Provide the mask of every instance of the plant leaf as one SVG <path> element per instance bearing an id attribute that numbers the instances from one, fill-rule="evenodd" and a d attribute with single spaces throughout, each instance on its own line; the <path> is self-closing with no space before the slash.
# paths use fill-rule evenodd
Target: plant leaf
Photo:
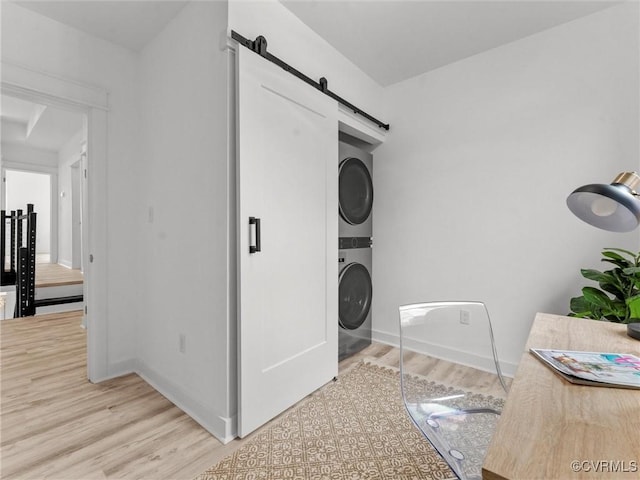
<path id="1" fill-rule="evenodd" d="M 609 283 L 613 280 L 613 276 L 609 273 L 605 272 L 602 272 L 598 270 L 590 269 L 581 269 L 582 276 L 590 280 L 598 282 L 602 282 Z"/>
<path id="2" fill-rule="evenodd" d="M 591 312 L 590 304 L 585 300 L 584 296 L 577 297 L 571 298 L 570 303 L 570 307 L 571 311 L 577 314 L 582 314 Z"/>
<path id="3" fill-rule="evenodd" d="M 611 309 L 613 303 L 607 294 L 598 289 L 591 287 L 583 287 L 582 292 L 586 301 L 595 305 L 602 307 Z"/>
<path id="4" fill-rule="evenodd" d="M 613 251 L 608 251 L 606 250 L 602 252 L 603 259 L 602 257 L 601 261 L 612 263 L 622 268 L 624 268 L 635 265 L 635 257 L 632 256 L 633 260 L 632 261 Z"/>
<path id="5" fill-rule="evenodd" d="M 602 272 L 592 269 L 581 269 L 581 274 L 586 278 L 598 282 L 601 289 L 614 295 L 621 300 L 623 300 L 628 290 L 628 286 L 624 285 L 625 279 L 616 273 L 618 269 Z"/>
<path id="6" fill-rule="evenodd" d="M 628 317 L 628 309 L 626 304 L 622 301 L 612 301 L 610 307 L 602 308 L 602 315 L 609 320 L 615 322 L 620 323 L 625 321 Z"/>
<path id="7" fill-rule="evenodd" d="M 625 268 L 622 270 L 625 275 L 631 276 L 640 275 L 640 267 L 635 266 L 633 267 L 629 267 Z"/>
<path id="8" fill-rule="evenodd" d="M 618 268 L 611 271 L 612 274 L 615 279 L 615 284 L 619 289 L 621 293 L 620 299 L 623 300 L 627 295 L 628 297 L 632 284 L 632 278 L 625 276 L 622 270 Z"/>
<path id="9" fill-rule="evenodd" d="M 638 256 L 637 254 L 627 250 L 619 248 L 605 247 L 604 251 L 615 251 L 624 253 L 630 256 L 635 259 L 639 257 Z"/>
<path id="10" fill-rule="evenodd" d="M 614 252 L 614 251 L 606 250 L 602 252 L 602 256 L 617 260 L 625 262 L 628 262 L 628 259 L 625 258 L 617 253 Z"/>
<path id="11" fill-rule="evenodd" d="M 602 261 L 612 263 L 617 266 L 621 268 L 625 268 L 629 267 L 634 266 L 634 264 L 622 256 L 614 252 L 602 252 L 603 257 Z"/>
<path id="12" fill-rule="evenodd" d="M 610 293 L 610 294 L 614 295 L 615 298 L 619 300 L 624 301 L 625 296 L 626 292 L 621 289 L 621 288 L 615 285 L 611 284 L 599 284 L 600 288 L 606 292 Z"/>
<path id="13" fill-rule="evenodd" d="M 626 305 L 629 310 L 629 318 L 640 319 L 640 294 L 630 297 L 626 299 Z"/>

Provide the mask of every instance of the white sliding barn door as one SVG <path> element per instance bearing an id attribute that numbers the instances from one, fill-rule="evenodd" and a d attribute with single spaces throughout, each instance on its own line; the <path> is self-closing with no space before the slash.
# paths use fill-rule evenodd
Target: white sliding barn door
<path id="1" fill-rule="evenodd" d="M 238 370 L 239 378 L 238 433 L 242 437 L 259 427 L 337 375 L 337 280 L 338 276 L 337 253 L 337 185 L 338 127 L 336 102 L 252 52 L 239 46 L 237 52 L 238 223 L 239 272 L 238 287 L 239 347 Z M 248 223 L 251 216 L 260 220 L 260 252 L 250 253 L 250 245 L 256 246 L 257 225 Z"/>

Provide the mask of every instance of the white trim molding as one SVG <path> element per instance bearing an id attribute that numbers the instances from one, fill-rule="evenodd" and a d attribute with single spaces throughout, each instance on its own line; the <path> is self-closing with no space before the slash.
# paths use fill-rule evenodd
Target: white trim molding
<path id="1" fill-rule="evenodd" d="M 482 357 L 482 356 L 446 347 L 440 347 L 434 351 L 438 351 L 437 355 L 431 355 L 442 360 L 452 361 L 467 366 L 492 373 L 495 373 L 495 367 L 493 362 L 493 358 Z M 372 330 L 372 340 L 379 343 L 399 347 L 399 335 L 380 331 Z M 499 358 L 500 367 L 504 376 L 510 377 L 514 376 L 518 365 L 510 362 L 506 362 Z M 408 342 L 407 348 L 418 353 L 424 353 L 426 342 L 415 340 Z M 429 344 L 432 352 L 434 344 Z"/>
<path id="2" fill-rule="evenodd" d="M 58 175 L 58 168 L 56 167 L 34 163 L 18 162 L 8 160 L 7 161 L 3 155 L 2 162 L 2 167 L 3 169 L 26 172 L 39 173 L 50 175 Z"/>
<path id="3" fill-rule="evenodd" d="M 236 425 L 235 417 L 232 418 L 215 415 L 211 410 L 210 406 L 204 404 L 197 399 L 187 393 L 179 386 L 152 368 L 140 359 L 136 359 L 136 373 L 147 383 L 164 396 L 181 410 L 187 414 L 205 429 L 224 444 L 228 443 L 236 437 L 235 425 Z"/>
<path id="4" fill-rule="evenodd" d="M 3 93 L 19 97 L 26 97 L 32 100 L 44 100 L 44 103 L 60 105 L 70 105 L 82 108 L 96 108 L 108 111 L 108 96 L 107 91 L 101 88 L 38 70 L 2 59 L 1 65 Z"/>
<path id="5" fill-rule="evenodd" d="M 354 113 L 342 104 L 338 104 L 338 110 L 339 130 L 374 146 L 378 146 L 386 140 L 386 135 L 383 130 L 364 118 Z"/>

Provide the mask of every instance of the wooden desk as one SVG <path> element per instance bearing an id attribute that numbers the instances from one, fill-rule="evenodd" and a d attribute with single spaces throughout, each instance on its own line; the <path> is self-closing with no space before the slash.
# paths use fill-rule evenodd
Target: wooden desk
<path id="1" fill-rule="evenodd" d="M 482 471 L 483 479 L 568 479 L 640 478 L 640 390 L 623 389 L 574 385 L 564 380 L 528 352 L 529 348 L 540 348 L 629 353 L 640 357 L 640 342 L 626 336 L 626 325 L 538 313 L 533 323 L 527 344 L 512 384 L 508 398 L 487 453 Z"/>

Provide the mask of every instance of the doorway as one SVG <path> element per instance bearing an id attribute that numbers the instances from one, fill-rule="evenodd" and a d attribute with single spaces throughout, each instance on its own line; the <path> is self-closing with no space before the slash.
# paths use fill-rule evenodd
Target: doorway
<path id="1" fill-rule="evenodd" d="M 5 189 L 7 185 L 11 199 L 11 185 L 17 177 L 12 177 L 11 171 L 24 171 L 34 174 L 43 174 L 49 178 L 49 215 L 42 215 L 43 208 L 36 206 L 39 226 L 37 235 L 41 240 L 39 260 L 48 260 L 45 250 L 49 250 L 49 265 L 62 268 L 59 256 L 62 232 L 68 238 L 69 252 L 67 268 L 76 265 L 86 268 L 87 262 L 83 255 L 88 257 L 91 245 L 89 232 L 94 232 L 94 252 L 103 252 L 106 244 L 95 230 L 104 228 L 102 219 L 91 221 L 89 205 L 93 204 L 99 209 L 104 209 L 102 187 L 106 171 L 106 92 L 92 87 L 89 94 L 82 84 L 59 79 L 52 81 L 50 77 L 13 66 L 2 79 L 2 158 L 0 164 L 3 176 L 9 171 L 9 178 L 1 184 L 0 200 L 4 208 L 7 200 Z M 98 268 L 83 272 L 84 282 L 78 287 L 84 300 L 83 325 L 87 325 L 87 376 L 90 381 L 97 382 L 107 377 L 106 347 L 106 299 L 97 298 L 92 293 L 105 283 L 105 269 Z M 45 246 L 41 216 L 49 216 L 49 249 Z M 60 229 L 60 218 L 65 211 L 64 199 L 68 200 L 68 228 Z M 47 126 L 62 127 L 58 130 L 41 135 L 34 128 L 38 123 L 47 131 Z M 91 167 L 95 173 L 93 181 L 88 180 L 89 153 L 92 157 Z M 25 105 L 36 105 L 24 122 Z M 90 317 L 87 308 L 92 298 L 96 298 Z M 50 145 L 61 141 L 60 135 L 65 135 L 66 139 L 55 148 Z M 8 133 L 18 135 L 11 144 Z M 28 137 L 35 143 L 29 152 Z M 76 252 L 72 256 L 72 243 Z M 42 184 L 33 189 L 41 190 Z"/>
<path id="2" fill-rule="evenodd" d="M 86 141 L 86 168 L 82 175 L 82 181 L 85 185 L 82 211 L 83 219 L 82 228 L 84 284 L 83 292 L 87 327 L 87 375 L 90 381 L 97 382 L 110 378 L 108 348 L 108 300 L 105 294 L 109 285 L 107 272 L 108 258 L 106 219 L 104 213 L 108 210 L 107 197 L 107 154 L 108 92 L 101 87 L 89 86 L 78 80 L 56 77 L 15 64 L 6 64 L 3 60 L 1 86 L 4 94 L 84 114 L 84 129 Z"/>
<path id="3" fill-rule="evenodd" d="M 82 276 L 80 272 L 82 246 L 81 220 L 83 191 L 80 171 L 83 150 L 86 146 L 86 114 L 73 108 L 55 106 L 39 99 L 26 96 L 14 96 L 3 93 L 1 97 L 2 109 L 0 116 L 2 125 L 3 177 L 3 208 L 9 212 L 26 212 L 28 205 L 32 205 L 36 214 L 35 257 L 35 303 L 47 300 L 46 305 L 36 305 L 36 314 L 42 314 L 82 309 Z"/>
<path id="4" fill-rule="evenodd" d="M 52 239 L 57 233 L 57 229 L 52 228 L 52 204 L 51 200 L 53 179 L 51 174 L 7 169 L 3 169 L 3 182 L 5 191 L 3 208 L 7 211 L 26 211 L 27 204 L 33 204 L 37 215 L 36 258 L 37 263 L 50 263 L 52 255 Z"/>

